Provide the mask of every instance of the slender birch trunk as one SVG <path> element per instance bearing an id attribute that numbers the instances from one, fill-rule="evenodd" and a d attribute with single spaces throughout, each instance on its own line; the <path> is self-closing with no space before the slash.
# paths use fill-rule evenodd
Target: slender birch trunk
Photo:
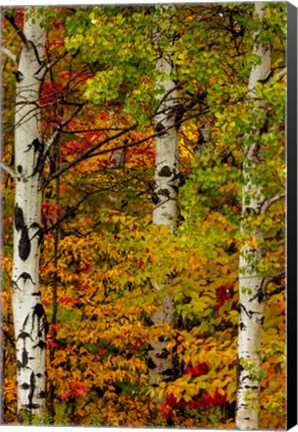
<path id="1" fill-rule="evenodd" d="M 157 85 L 162 85 L 164 92 L 159 96 L 160 102 L 155 119 L 156 132 L 160 134 L 156 138 L 155 185 L 155 205 L 153 209 L 153 223 L 159 225 L 169 226 L 174 233 L 177 214 L 177 179 L 179 167 L 178 166 L 178 128 L 173 126 L 176 122 L 177 107 L 179 108 L 177 92 L 175 83 L 170 79 L 167 78 L 160 81 Z M 149 384 L 154 395 L 154 390 L 158 387 L 161 381 L 165 382 L 173 379 L 174 368 L 171 353 L 166 349 L 169 341 L 164 339 L 164 337 L 160 337 L 158 341 L 150 340 L 149 357 Z M 154 313 L 152 317 L 153 324 L 164 324 L 174 327 L 174 305 L 173 298 L 169 295 L 165 295 L 163 302 L 163 308 Z M 166 56 L 158 59 L 156 68 L 160 71 L 161 76 L 170 76 L 172 67 L 170 58 Z M 152 398 L 152 402 L 158 403 L 163 401 L 156 395 Z M 167 280 L 163 286 L 166 284 L 171 284 L 171 280 Z M 155 286 L 156 289 L 161 289 L 161 286 Z"/>
<path id="2" fill-rule="evenodd" d="M 236 427 L 242 430 L 258 429 L 260 388 L 260 360 L 258 352 L 260 348 L 260 336 L 264 317 L 265 297 L 265 279 L 261 277 L 258 271 L 258 263 L 261 257 L 261 244 L 263 237 L 262 227 L 255 227 L 249 218 L 260 215 L 265 208 L 266 198 L 256 174 L 259 161 L 259 149 L 257 141 L 246 146 L 243 168 L 243 176 L 245 183 L 242 189 L 242 214 L 241 231 L 244 241 L 240 254 L 239 267 L 239 321 L 238 344 L 238 361 Z M 255 33 L 253 53 L 261 58 L 260 63 L 252 68 L 249 79 L 248 94 L 251 99 L 256 114 L 261 109 L 262 101 L 256 99 L 255 89 L 259 80 L 263 80 L 270 74 L 271 60 L 271 54 L 270 45 L 259 43 L 258 38 L 259 33 Z M 255 3 L 255 16 L 261 23 L 264 15 L 264 3 Z M 253 134 L 257 138 L 260 131 L 255 127 Z"/>
<path id="3" fill-rule="evenodd" d="M 46 338 L 47 324 L 45 312 L 41 300 L 41 294 L 39 286 L 39 248 L 41 237 L 41 204 L 42 196 L 41 171 L 44 148 L 41 137 L 40 116 L 38 105 L 43 69 L 43 61 L 45 42 L 45 30 L 40 26 L 41 20 L 37 17 L 32 16 L 33 10 L 27 8 L 25 18 L 22 39 L 23 43 L 18 64 L 16 91 L 15 135 L 15 169 L 16 173 L 14 219 L 14 250 L 11 288 L 12 286 L 12 303 L 16 344 L 17 389 L 18 415 L 21 422 L 24 412 L 29 413 L 29 418 L 33 415 L 41 415 L 45 406 L 46 390 Z"/>

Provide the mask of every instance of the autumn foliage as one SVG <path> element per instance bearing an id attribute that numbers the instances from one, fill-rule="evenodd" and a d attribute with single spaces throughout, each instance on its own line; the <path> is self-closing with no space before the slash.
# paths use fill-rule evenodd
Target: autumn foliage
<path id="1" fill-rule="evenodd" d="M 43 133 L 48 138 L 59 124 L 63 131 L 56 151 L 48 157 L 45 166 L 46 179 L 42 207 L 43 241 L 41 246 L 40 283 L 43 304 L 48 318 L 47 349 L 48 386 L 47 407 L 42 423 L 60 425 L 129 426 L 164 426 L 234 428 L 237 378 L 238 278 L 241 206 L 241 167 L 243 156 L 242 137 L 250 128 L 245 96 L 253 23 L 250 4 L 219 7 L 218 13 L 233 17 L 227 30 L 224 25 L 218 31 L 212 14 L 198 6 L 178 8 L 178 19 L 172 23 L 177 40 L 172 55 L 181 86 L 177 88 L 188 111 L 180 128 L 179 150 L 180 168 L 183 180 L 179 186 L 179 214 L 175 236 L 169 235 L 168 227 L 152 225 L 153 175 L 155 157 L 154 142 L 155 132 L 152 121 L 155 71 L 148 66 L 138 47 L 141 29 L 155 25 L 152 8 L 133 8 L 131 14 L 116 8 L 78 8 L 76 12 L 54 8 L 45 13 L 48 28 L 47 55 L 51 61 L 67 47 L 69 53 L 58 62 L 44 81 L 40 98 Z M 268 298 L 262 335 L 262 356 L 260 428 L 283 429 L 285 425 L 285 275 L 272 279 L 268 286 Z M 12 221 L 14 180 L 5 173 L 2 186 L 4 199 L 3 318 L 3 406 L 5 423 L 16 424 L 16 414 L 14 334 L 10 301 L 10 278 L 12 263 Z M 259 85 L 270 115 L 266 134 L 260 138 L 265 167 L 262 176 L 266 188 L 276 195 L 284 186 L 284 113 L 283 115 L 284 79 L 267 90 Z M 255 223 L 264 226 L 263 254 L 259 270 L 265 275 L 281 275 L 284 271 L 284 204 L 282 200 L 273 204 L 265 218 L 260 217 Z M 172 351 L 175 367 L 175 380 L 162 383 L 156 390 L 164 399 L 160 405 L 152 404 L 148 383 L 148 351 L 150 340 L 165 338 Z M 14 93 L 13 67 L 9 63 L 4 66 L 4 79 L 7 95 L 4 99 L 4 162 L 10 166 L 13 158 L 13 142 L 9 133 L 13 121 L 7 102 Z M 118 82 L 114 73 L 107 74 L 110 55 L 104 44 L 101 52 L 96 52 L 96 26 L 115 32 L 115 41 L 123 40 L 122 50 L 112 52 L 115 64 L 122 72 Z M 285 11 L 282 4 L 268 8 L 268 23 L 273 16 L 275 28 L 268 37 L 275 47 L 274 60 L 277 68 L 284 60 L 281 36 Z M 153 324 L 150 317 L 160 306 L 168 288 L 175 301 L 175 327 Z M 209 126 L 210 142 L 200 148 L 199 160 L 197 154 L 202 124 Z M 12 41 L 8 20 L 4 20 L 4 40 L 18 50 L 18 42 Z M 149 59 L 154 58 L 156 48 L 146 35 L 146 52 Z M 133 20 L 136 30 L 133 56 L 129 40 L 133 37 L 128 31 Z M 23 9 L 16 9 L 16 24 L 22 27 Z M 210 25 L 209 30 L 195 18 L 201 13 Z M 170 278 L 171 285 L 160 290 L 154 288 Z M 90 43 L 90 52 L 84 56 L 85 43 Z M 89 29 L 87 40 L 80 37 Z M 77 108 L 77 114 L 64 124 Z M 102 41 L 107 41 L 107 34 L 101 34 Z M 56 175 L 68 163 L 68 169 Z M 97 85 L 100 93 L 93 96 Z"/>

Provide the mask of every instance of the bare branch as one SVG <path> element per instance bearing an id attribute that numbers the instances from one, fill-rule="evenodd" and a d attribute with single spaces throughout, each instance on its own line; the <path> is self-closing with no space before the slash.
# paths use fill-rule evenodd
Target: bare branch
<path id="1" fill-rule="evenodd" d="M 49 71 L 54 66 L 62 59 L 68 54 L 68 51 L 65 51 L 59 55 L 51 61 L 50 62 L 46 64 L 45 69 L 45 73 Z"/>
<path id="2" fill-rule="evenodd" d="M 124 129 L 122 128 L 116 128 L 113 127 L 109 128 L 100 128 L 90 129 L 66 130 L 64 130 L 63 128 L 62 133 L 67 134 L 76 134 L 94 132 L 99 132 L 116 131 L 121 131 Z"/>
<path id="3" fill-rule="evenodd" d="M 17 66 L 17 55 L 11 52 L 10 50 L 3 46 L 1 46 L 1 49 L 4 54 L 8 56 Z"/>
<path id="4" fill-rule="evenodd" d="M 287 71 L 285 67 L 283 70 L 282 70 L 277 74 L 273 76 L 273 78 L 277 78 L 277 80 L 279 80 L 283 78 L 286 74 Z"/>
<path id="5" fill-rule="evenodd" d="M 273 296 L 278 294 L 285 290 L 285 285 L 282 286 L 277 288 L 271 292 L 266 294 L 266 297 L 267 299 L 272 297 Z"/>
<path id="6" fill-rule="evenodd" d="M 272 204 L 285 197 L 285 193 L 282 193 L 270 199 L 265 201 L 261 208 L 260 214 L 265 215 L 268 210 Z"/>
<path id="7" fill-rule="evenodd" d="M 61 175 L 65 172 L 70 168 L 76 165 L 84 160 L 103 154 L 110 153 L 113 151 L 120 150 L 139 145 L 164 133 L 166 133 L 172 128 L 180 126 L 180 124 L 197 116 L 205 113 L 204 109 L 197 114 L 189 116 L 181 121 L 174 123 L 161 132 L 156 133 L 152 134 L 132 143 L 127 144 L 118 146 L 109 149 L 105 149 L 97 152 L 94 152 L 104 145 L 116 139 L 133 130 L 137 128 L 137 124 L 130 126 L 111 136 L 106 138 L 93 146 L 83 154 L 79 156 L 67 164 L 62 167 L 57 171 L 51 175 L 46 179 L 46 183 L 48 183 Z M 207 109 L 206 113 L 210 111 Z"/>
<path id="8" fill-rule="evenodd" d="M 4 170 L 11 176 L 16 179 L 17 177 L 17 176 L 13 170 L 9 167 L 5 165 L 1 160 L 0 163 L 0 167 Z"/>
<path id="9" fill-rule="evenodd" d="M 114 189 L 118 186 L 118 182 L 117 184 L 106 186 L 108 187 L 97 188 L 97 189 L 93 191 L 85 192 L 85 195 L 73 206 L 67 210 L 65 212 L 61 217 L 50 226 L 43 231 L 43 234 L 46 234 L 52 231 L 58 226 L 65 220 L 73 215 L 76 210 L 78 210 L 82 203 L 88 199 L 91 196 L 95 194 L 107 191 Z M 128 183 L 132 179 L 137 178 L 137 175 L 132 177 L 122 183 Z"/>
<path id="10" fill-rule="evenodd" d="M 8 15 L 4 15 L 4 16 L 7 20 L 12 26 L 16 31 L 16 32 L 22 41 L 23 43 L 26 47 L 27 49 L 29 46 L 29 42 L 23 31 L 16 23 L 14 17 Z"/>
<path id="11" fill-rule="evenodd" d="M 116 134 L 101 141 L 93 146 L 87 151 L 82 155 L 79 156 L 67 164 L 62 167 L 57 171 L 50 176 L 48 178 L 46 181 L 47 183 L 63 174 L 63 173 L 73 166 L 86 159 L 96 150 L 105 144 L 118 138 L 128 132 L 136 128 L 136 124 L 132 126 L 127 128 Z"/>
<path id="12" fill-rule="evenodd" d="M 59 124 L 56 130 L 53 135 L 49 138 L 45 144 L 46 144 L 46 149 L 48 150 L 52 147 L 59 137 L 62 132 L 62 128 L 71 122 L 71 121 L 87 103 L 88 102 L 83 102 L 79 104 L 78 104 L 76 108 L 73 112 L 69 117 Z"/>

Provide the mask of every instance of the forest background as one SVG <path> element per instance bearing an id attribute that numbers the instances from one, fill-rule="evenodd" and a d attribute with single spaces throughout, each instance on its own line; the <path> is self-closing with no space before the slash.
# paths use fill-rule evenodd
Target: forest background
<path id="1" fill-rule="evenodd" d="M 21 421 L 78 425 L 216 427 L 235 427 L 237 379 L 239 316 L 243 311 L 239 297 L 240 260 L 244 245 L 259 252 L 256 273 L 267 286 L 262 286 L 265 310 L 259 352 L 261 363 L 258 373 L 243 364 L 242 368 L 260 385 L 260 402 L 253 408 L 258 414 L 260 428 L 285 428 L 285 386 L 284 211 L 285 165 L 284 161 L 286 8 L 284 3 L 264 3 L 264 17 L 256 16 L 254 4 L 189 5 L 170 8 L 145 7 L 34 8 L 25 16 L 22 8 L 4 10 L 3 43 L 12 55 L 3 58 L 3 131 L 4 137 L 3 160 L 7 172 L 3 176 L 4 217 L 3 302 L 3 394 L 5 423 L 15 423 L 17 416 L 16 372 L 28 368 L 25 346 L 27 336 L 17 333 L 20 348 L 16 352 L 11 292 L 18 292 L 19 282 L 36 290 L 36 281 L 20 275 L 21 280 L 12 278 L 13 221 L 16 231 L 25 232 L 24 225 L 17 229 L 15 192 L 18 168 L 14 146 L 18 105 L 11 102 L 17 98 L 16 86 L 21 82 L 18 54 L 27 41 L 22 38 L 25 19 L 43 23 L 46 34 L 44 67 L 38 99 L 39 118 L 42 142 L 52 142 L 36 166 L 43 180 L 41 224 L 32 227 L 31 237 L 40 240 L 39 283 L 43 308 L 47 317 L 47 388 L 43 418 L 32 416 L 32 405 Z M 169 173 L 164 169 L 162 177 L 169 177 L 166 188 L 156 190 L 157 176 L 166 164 L 156 164 L 158 142 L 174 132 L 178 143 L 179 171 Z M 149 384 L 153 366 L 149 347 L 161 338 L 166 347 L 159 354 L 161 364 L 169 360 L 173 366 L 171 377 L 161 379 L 157 388 Z M 256 34 L 260 35 L 258 45 L 271 48 L 270 70 L 254 87 L 254 99 L 248 92 L 250 76 L 263 59 L 255 53 Z M 247 184 L 252 182 L 253 171 L 253 182 L 267 199 L 266 212 L 248 211 L 242 199 Z M 170 322 L 153 322 L 166 297 L 172 298 L 175 312 Z M 155 209 L 173 200 L 178 214 L 164 222 L 154 220 Z M 258 146 L 247 170 L 248 147 L 257 140 Z M 18 381 L 30 400 L 34 385 Z M 162 70 L 157 61 L 162 58 L 169 59 L 170 71 Z M 24 154 L 31 151 L 37 162 L 40 148 L 23 147 Z M 262 304 L 263 300 L 258 293 L 246 293 Z M 171 92 L 165 91 L 167 81 L 173 83 Z M 160 127 L 160 114 L 169 124 Z M 161 106 L 169 98 L 173 106 Z M 46 351 L 40 340 L 38 350 Z"/>

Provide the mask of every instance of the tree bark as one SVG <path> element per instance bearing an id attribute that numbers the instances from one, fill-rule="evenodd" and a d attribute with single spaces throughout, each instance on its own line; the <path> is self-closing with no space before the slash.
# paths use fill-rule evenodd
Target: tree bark
<path id="1" fill-rule="evenodd" d="M 178 97 L 175 84 L 170 78 L 172 66 L 170 57 L 167 55 L 158 59 L 156 66 L 162 76 L 167 77 L 156 84 L 162 86 L 164 90 L 159 97 L 160 102 L 155 119 L 155 125 L 156 131 L 159 135 L 156 138 L 156 146 L 154 203 L 153 214 L 153 223 L 158 225 L 170 226 L 172 234 L 174 232 L 177 214 L 177 197 L 178 183 L 177 181 L 179 169 L 178 164 L 178 133 L 177 114 L 179 110 Z M 149 350 L 149 384 L 153 395 L 152 400 L 153 404 L 162 402 L 162 398 L 158 397 L 154 391 L 159 385 L 161 381 L 165 382 L 173 380 L 174 368 L 172 354 L 167 348 L 169 340 L 160 336 L 159 341 L 151 340 Z M 174 302 L 171 295 L 166 295 L 163 299 L 163 307 L 154 313 L 151 318 L 154 324 L 163 324 L 174 327 Z M 154 286 L 158 290 L 171 283 L 170 278 L 161 286 Z"/>
<path id="2" fill-rule="evenodd" d="M 16 344 L 17 392 L 18 417 L 21 422 L 25 411 L 29 417 L 36 414 L 40 416 L 45 406 L 46 390 L 46 342 L 47 322 L 45 312 L 41 300 L 41 294 L 39 286 L 39 251 L 42 238 L 41 226 L 42 176 L 41 177 L 43 155 L 45 151 L 41 136 L 40 111 L 38 105 L 42 77 L 44 72 L 44 65 L 43 60 L 45 44 L 45 31 L 40 25 L 42 20 L 34 15 L 34 9 L 26 9 L 22 41 L 23 42 L 16 74 L 15 150 L 15 169 L 16 173 L 15 188 L 14 227 L 14 248 L 13 265 L 11 285 L 12 289 L 12 303 Z"/>
<path id="3" fill-rule="evenodd" d="M 253 219 L 261 214 L 266 198 L 263 193 L 263 189 L 257 175 L 257 167 L 260 162 L 257 138 L 260 131 L 256 127 L 252 131 L 255 137 L 255 142 L 246 146 L 243 167 L 244 184 L 242 188 L 242 216 L 240 228 L 244 243 L 240 251 L 239 270 L 239 321 L 238 344 L 237 398 L 236 421 L 236 427 L 241 430 L 258 429 L 260 388 L 260 360 L 258 352 L 260 348 L 260 336 L 264 317 L 265 297 L 265 279 L 259 274 L 258 263 L 261 257 L 261 244 L 263 237 L 262 228 L 254 226 Z M 271 54 L 270 45 L 259 43 L 259 32 L 255 32 L 253 54 L 260 56 L 261 62 L 252 68 L 249 79 L 248 88 L 248 95 L 253 103 L 253 109 L 255 113 L 264 108 L 261 101 L 256 99 L 256 84 L 267 77 L 270 72 L 271 62 Z M 261 23 L 264 15 L 264 3 L 255 3 L 255 16 Z"/>

